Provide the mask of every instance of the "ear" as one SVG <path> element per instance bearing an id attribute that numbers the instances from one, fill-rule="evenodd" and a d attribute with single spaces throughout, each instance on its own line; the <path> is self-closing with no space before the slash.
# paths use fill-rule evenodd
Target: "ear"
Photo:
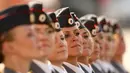
<path id="1" fill-rule="evenodd" d="M 10 54 L 8 53 L 13 53 L 14 51 L 13 43 L 11 42 L 4 42 L 2 45 L 3 53 Z"/>

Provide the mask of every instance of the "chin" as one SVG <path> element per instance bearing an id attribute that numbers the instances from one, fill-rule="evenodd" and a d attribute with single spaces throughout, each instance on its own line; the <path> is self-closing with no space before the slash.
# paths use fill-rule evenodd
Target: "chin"
<path id="1" fill-rule="evenodd" d="M 82 53 L 78 53 L 77 56 L 79 56 L 77 57 L 82 56 Z"/>
<path id="2" fill-rule="evenodd" d="M 84 57 L 88 56 L 88 54 L 83 54 L 83 58 Z"/>
<path id="3" fill-rule="evenodd" d="M 63 62 L 67 60 L 67 58 L 63 57 L 59 59 L 59 61 L 63 61 Z"/>

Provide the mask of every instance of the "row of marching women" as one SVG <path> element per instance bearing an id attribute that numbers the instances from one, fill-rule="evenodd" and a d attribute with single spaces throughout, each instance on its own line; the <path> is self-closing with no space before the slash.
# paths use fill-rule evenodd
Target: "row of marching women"
<path id="1" fill-rule="evenodd" d="M 1 73 L 128 73 L 125 69 L 122 64 L 122 57 L 125 51 L 125 46 L 123 37 L 121 29 L 118 22 L 113 19 L 103 16 L 97 16 L 94 14 L 88 14 L 81 17 L 77 17 L 75 12 L 69 12 L 72 10 L 68 7 L 64 7 L 52 12 L 46 12 L 43 5 L 39 3 L 34 3 L 32 4 L 26 4 L 13 6 L 2 11 L 0 11 L 0 62 L 4 64 L 4 68 L 1 71 Z"/>

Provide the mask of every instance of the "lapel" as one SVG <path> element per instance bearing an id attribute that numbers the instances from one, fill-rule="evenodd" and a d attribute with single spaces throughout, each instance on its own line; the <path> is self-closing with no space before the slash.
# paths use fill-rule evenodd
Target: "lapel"
<path id="1" fill-rule="evenodd" d="M 71 69 L 65 65 L 63 63 L 63 66 L 66 70 L 68 73 L 77 73 L 75 72 Z"/>
<path id="2" fill-rule="evenodd" d="M 120 72 L 118 73 L 128 73 L 128 72 L 123 70 L 122 68 L 118 66 L 116 62 L 112 61 L 111 63 L 114 67 L 115 68 Z"/>
<path id="3" fill-rule="evenodd" d="M 31 64 L 30 70 L 31 68 L 32 73 L 45 73 L 40 67 L 33 62 Z"/>
<path id="4" fill-rule="evenodd" d="M 52 73 L 59 73 L 55 68 L 53 72 L 52 70 Z"/>
<path id="5" fill-rule="evenodd" d="M 80 66 L 85 73 L 90 73 L 83 67 L 80 63 Z"/>
<path id="6" fill-rule="evenodd" d="M 4 73 L 16 73 L 16 72 L 6 67 L 4 69 Z"/>
<path id="7" fill-rule="evenodd" d="M 92 63 L 91 65 L 94 71 L 92 72 L 95 73 L 104 73 L 102 72 L 99 70 L 98 71 L 98 67 L 97 69 Z"/>

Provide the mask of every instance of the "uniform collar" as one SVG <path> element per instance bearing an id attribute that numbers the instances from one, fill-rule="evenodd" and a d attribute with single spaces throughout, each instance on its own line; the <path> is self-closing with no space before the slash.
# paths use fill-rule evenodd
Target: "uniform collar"
<path id="1" fill-rule="evenodd" d="M 33 60 L 33 62 L 37 64 L 44 72 L 45 70 L 45 73 L 53 73 L 51 72 L 55 70 L 54 69 L 50 61 L 49 60 L 47 64 L 46 64 L 38 60 Z"/>
<path id="2" fill-rule="evenodd" d="M 79 64 L 84 67 L 89 73 L 92 73 L 93 70 L 90 64 L 86 65 L 82 63 Z"/>
<path id="3" fill-rule="evenodd" d="M 60 73 L 67 73 L 66 69 L 62 66 L 62 68 L 59 67 L 55 65 L 52 66 Z"/>
<path id="4" fill-rule="evenodd" d="M 77 73 L 84 73 L 84 72 L 81 68 L 79 64 L 78 67 L 71 64 L 67 62 L 64 62 L 64 66 L 65 65 Z"/>

